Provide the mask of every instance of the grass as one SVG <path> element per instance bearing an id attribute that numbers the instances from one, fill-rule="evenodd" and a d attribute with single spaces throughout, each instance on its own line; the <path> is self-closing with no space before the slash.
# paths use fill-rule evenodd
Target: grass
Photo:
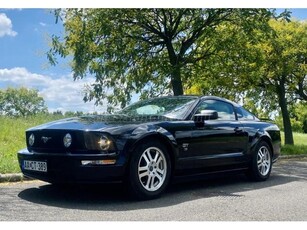
<path id="1" fill-rule="evenodd" d="M 293 133 L 294 141 L 295 145 L 306 145 L 307 147 L 307 134 L 303 133 L 294 133 L 296 132 Z M 281 132 L 281 140 L 283 146 L 284 144 L 284 132 Z"/>
<path id="2" fill-rule="evenodd" d="M 306 155 L 307 153 L 307 145 L 282 145 L 281 150 L 281 154 L 284 155 L 304 155 L 302 154 Z"/>
<path id="3" fill-rule="evenodd" d="M 284 145 L 284 134 L 285 133 L 281 132 L 282 142 L 282 146 L 281 151 L 282 155 L 296 155 L 307 154 L 307 134 L 301 133 L 293 133 L 294 141 L 294 145 Z"/>
<path id="4" fill-rule="evenodd" d="M 59 115 L 38 115 L 34 117 L 22 118 L 11 118 L 0 116 L 0 173 L 13 173 L 20 172 L 17 157 L 17 151 L 21 149 L 26 147 L 25 138 L 25 132 L 28 128 L 32 127 L 51 121 L 63 118 Z M 290 155 L 307 154 L 307 134 L 297 133 L 293 133 L 295 145 L 293 146 L 288 145 L 284 145 L 284 133 L 281 133 L 282 139 L 282 147 L 281 149 L 282 155 Z"/>

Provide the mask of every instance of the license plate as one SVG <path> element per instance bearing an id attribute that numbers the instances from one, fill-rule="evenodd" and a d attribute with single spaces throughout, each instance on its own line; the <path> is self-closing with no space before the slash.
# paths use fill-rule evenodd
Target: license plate
<path id="1" fill-rule="evenodd" d="M 47 172 L 47 162 L 37 161 L 31 161 L 25 160 L 24 163 L 24 169 L 27 170 L 43 172 Z"/>

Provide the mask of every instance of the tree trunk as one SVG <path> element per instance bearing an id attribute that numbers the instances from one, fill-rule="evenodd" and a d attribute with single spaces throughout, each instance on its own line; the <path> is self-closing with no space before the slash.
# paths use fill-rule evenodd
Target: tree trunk
<path id="1" fill-rule="evenodd" d="M 285 89 L 284 84 L 280 84 L 277 88 L 279 100 L 279 105 L 281 109 L 283 120 L 284 129 L 285 139 L 285 144 L 292 145 L 294 144 L 293 134 L 292 131 L 292 127 L 289 114 L 288 109 L 287 103 L 285 95 Z"/>
<path id="2" fill-rule="evenodd" d="M 177 56 L 174 50 L 172 43 L 170 38 L 166 43 L 167 48 L 169 57 L 170 63 L 172 67 L 171 79 L 171 83 L 174 95 L 176 95 L 174 96 L 183 95 L 183 87 L 181 77 L 181 71 L 180 62 L 181 58 Z"/>
<path id="3" fill-rule="evenodd" d="M 183 87 L 181 77 L 180 67 L 174 67 L 174 71 L 172 72 L 171 81 L 172 86 L 174 95 L 176 96 L 181 95 L 183 95 Z"/>

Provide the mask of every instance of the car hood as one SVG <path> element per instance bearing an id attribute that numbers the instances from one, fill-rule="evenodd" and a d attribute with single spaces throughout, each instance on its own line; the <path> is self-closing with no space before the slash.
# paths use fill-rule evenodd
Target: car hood
<path id="1" fill-rule="evenodd" d="M 48 129 L 49 130 L 86 130 L 107 131 L 112 130 L 120 127 L 123 128 L 130 128 L 135 127 L 143 123 L 153 123 L 157 122 L 175 120 L 175 119 L 168 118 L 163 116 L 137 116 L 115 115 L 97 115 L 93 116 L 85 116 L 69 118 L 59 120 L 40 125 L 32 128 L 27 131 Z"/>

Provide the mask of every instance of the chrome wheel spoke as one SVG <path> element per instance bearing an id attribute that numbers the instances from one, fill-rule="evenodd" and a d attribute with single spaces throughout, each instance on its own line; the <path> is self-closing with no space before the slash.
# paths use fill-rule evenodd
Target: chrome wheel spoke
<path id="1" fill-rule="evenodd" d="M 269 161 L 265 161 L 264 164 L 266 168 L 267 166 L 267 169 L 270 165 Z"/>
<path id="2" fill-rule="evenodd" d="M 159 174 L 156 174 L 155 177 L 160 181 L 158 182 L 162 181 L 163 177 L 162 179 L 163 174 L 161 177 Z"/>
<path id="3" fill-rule="evenodd" d="M 147 163 L 150 163 L 152 161 L 152 157 L 150 153 L 150 150 L 147 150 L 143 155 L 143 156 Z"/>
<path id="4" fill-rule="evenodd" d="M 146 176 L 150 176 L 149 175 L 148 171 L 146 171 L 142 173 L 139 173 L 139 177 L 140 179 Z"/>
<path id="5" fill-rule="evenodd" d="M 164 163 L 162 162 L 163 160 L 160 156 L 156 162 L 157 165 L 159 166 L 161 162 Z"/>
<path id="6" fill-rule="evenodd" d="M 264 165 L 262 165 L 261 170 L 261 174 L 264 175 L 266 174 L 266 169 Z"/>
<path id="7" fill-rule="evenodd" d="M 152 177 L 153 176 L 149 175 L 147 180 L 146 183 L 145 188 L 147 188 L 147 190 L 150 190 L 150 186 L 149 188 L 152 178 Z"/>
<path id="8" fill-rule="evenodd" d="M 151 181 L 149 189 L 154 189 L 155 188 L 154 184 L 155 178 L 153 175 L 151 178 Z"/>
<path id="9" fill-rule="evenodd" d="M 258 167 L 258 171 L 261 172 L 262 164 L 259 164 Z"/>
<path id="10" fill-rule="evenodd" d="M 158 174 L 162 175 L 164 174 L 164 170 L 159 168 L 156 169 L 157 173 L 160 173 Z"/>
<path id="11" fill-rule="evenodd" d="M 148 165 L 140 167 L 139 168 L 139 172 L 146 171 L 148 170 Z"/>
<path id="12" fill-rule="evenodd" d="M 157 162 L 160 156 L 160 155 L 157 151 L 153 160 L 155 162 Z"/>

